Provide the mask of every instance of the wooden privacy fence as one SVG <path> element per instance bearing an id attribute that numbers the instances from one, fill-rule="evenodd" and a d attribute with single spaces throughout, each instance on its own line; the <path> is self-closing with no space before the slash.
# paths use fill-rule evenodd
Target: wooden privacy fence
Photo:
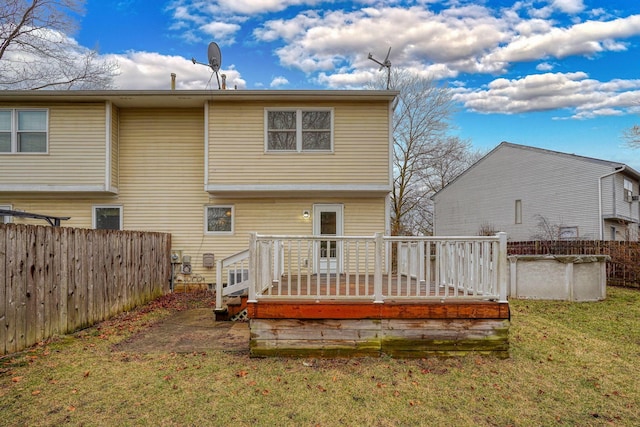
<path id="1" fill-rule="evenodd" d="M 608 255 L 612 258 L 607 263 L 607 284 L 610 285 L 640 288 L 640 242 L 576 240 L 577 241 L 538 241 L 508 242 L 508 255 Z"/>
<path id="2" fill-rule="evenodd" d="M 0 355 L 19 351 L 56 334 L 63 334 L 83 328 L 169 292 L 171 235 L 163 233 L 96 230 L 9 224 L 0 226 Z"/>

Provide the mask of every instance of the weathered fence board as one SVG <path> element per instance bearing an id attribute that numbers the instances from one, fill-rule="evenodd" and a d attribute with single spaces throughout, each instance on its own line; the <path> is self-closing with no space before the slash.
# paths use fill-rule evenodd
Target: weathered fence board
<path id="1" fill-rule="evenodd" d="M 163 233 L 94 230 L 7 224 L 0 226 L 0 354 L 17 352 L 55 334 L 71 332 L 83 328 L 169 292 L 171 235 Z"/>

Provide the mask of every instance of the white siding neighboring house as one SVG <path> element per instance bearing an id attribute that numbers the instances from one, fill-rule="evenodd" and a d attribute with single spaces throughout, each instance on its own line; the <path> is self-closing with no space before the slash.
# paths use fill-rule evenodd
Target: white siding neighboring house
<path id="1" fill-rule="evenodd" d="M 463 235 L 478 235 L 484 232 L 505 231 L 511 241 L 536 240 L 551 237 L 564 239 L 615 240 L 638 240 L 640 218 L 638 201 L 640 174 L 625 164 L 503 142 L 434 196 L 434 234 L 440 236 Z M 541 225 L 546 222 L 547 229 Z"/>

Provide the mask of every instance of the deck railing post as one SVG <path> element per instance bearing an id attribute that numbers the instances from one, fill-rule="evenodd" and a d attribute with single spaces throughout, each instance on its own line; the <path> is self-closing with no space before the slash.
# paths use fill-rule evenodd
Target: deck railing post
<path id="1" fill-rule="evenodd" d="M 382 268 L 383 258 L 384 242 L 383 238 L 382 233 L 375 233 L 374 242 L 374 303 L 383 303 L 384 301 L 382 293 L 382 285 L 383 279 Z"/>
<path id="2" fill-rule="evenodd" d="M 500 302 L 507 302 L 507 233 L 503 232 L 498 232 L 497 236 L 499 240 L 499 247 L 497 263 L 498 266 L 497 271 L 498 275 L 497 279 L 499 299 Z"/>
<path id="3" fill-rule="evenodd" d="M 223 277 L 223 264 L 222 260 L 217 260 L 216 265 L 216 305 L 215 309 L 218 310 L 222 309 L 223 285 L 222 279 Z"/>
<path id="4" fill-rule="evenodd" d="M 259 263 L 257 259 L 258 253 L 257 239 L 257 235 L 255 232 L 251 232 L 249 239 L 249 281 L 250 279 L 248 294 L 248 301 L 253 303 L 257 302 L 256 295 L 256 289 L 258 285 L 260 276 L 259 274 L 258 267 Z"/>

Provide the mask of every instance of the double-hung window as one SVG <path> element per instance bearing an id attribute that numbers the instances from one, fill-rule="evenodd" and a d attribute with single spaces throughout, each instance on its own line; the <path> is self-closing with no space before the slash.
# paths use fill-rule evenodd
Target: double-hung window
<path id="1" fill-rule="evenodd" d="M 624 192 L 624 200 L 630 203 L 633 199 L 633 183 L 630 179 L 624 178 L 623 184 Z"/>
<path id="2" fill-rule="evenodd" d="M 0 109 L 0 153 L 47 153 L 48 128 L 48 114 L 47 110 L 37 109 Z"/>
<path id="3" fill-rule="evenodd" d="M 265 144 L 267 152 L 331 152 L 333 148 L 333 109 L 305 108 L 303 109 L 265 109 Z"/>

